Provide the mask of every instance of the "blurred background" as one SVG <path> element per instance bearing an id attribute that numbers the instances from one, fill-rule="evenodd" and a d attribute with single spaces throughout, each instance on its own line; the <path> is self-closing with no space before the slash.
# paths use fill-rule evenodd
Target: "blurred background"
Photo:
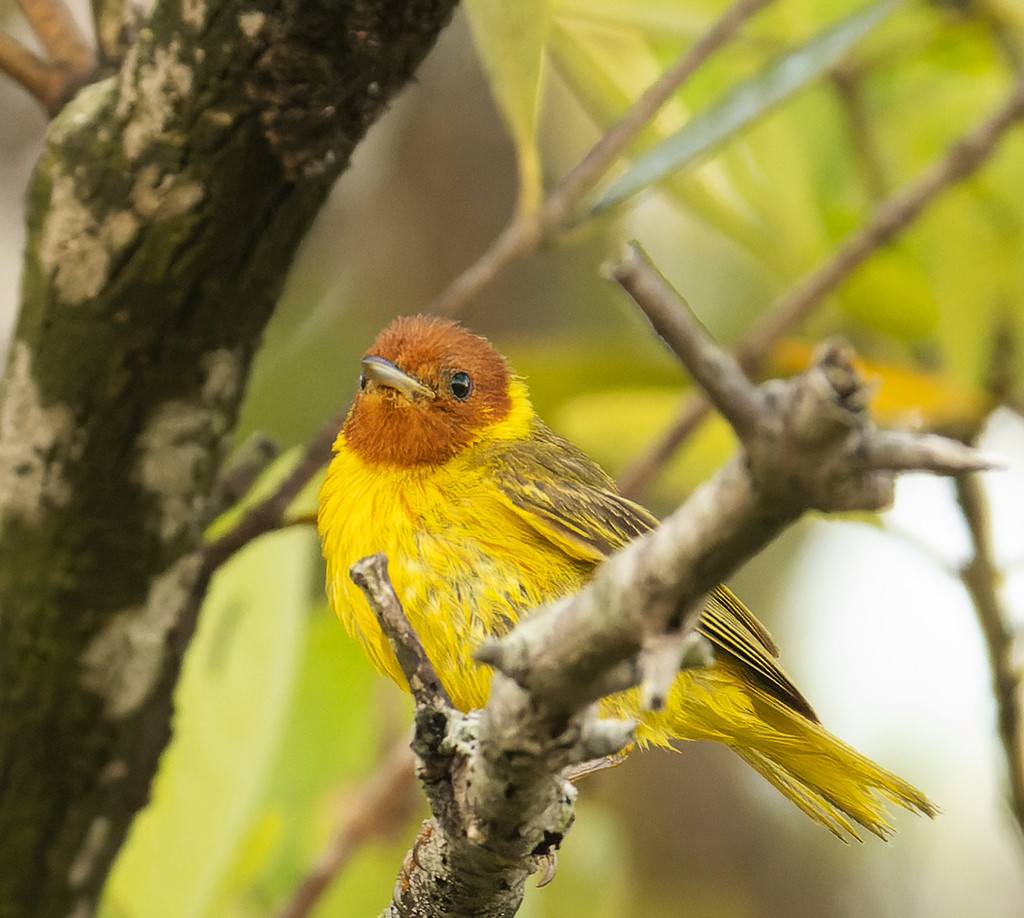
<path id="1" fill-rule="evenodd" d="M 768 625 L 783 649 L 782 662 L 833 732 L 924 790 L 943 810 L 934 823 L 898 812 L 894 839 L 843 845 L 788 804 L 723 747 L 701 744 L 641 754 L 582 783 L 576 825 L 563 846 L 554 883 L 527 894 L 524 916 L 893 916 L 1011 918 L 1024 904 L 1024 844 L 1012 813 L 986 646 L 959 572 L 974 551 L 950 482 L 906 475 L 891 512 L 838 519 L 806 518 L 737 573 L 731 585 Z M 689 382 L 631 304 L 598 270 L 630 238 L 638 239 L 715 335 L 731 343 L 803 275 L 830 257 L 847 233 L 998 105 L 1021 70 L 1024 10 L 1016 0 L 904 3 L 825 76 L 683 171 L 511 265 L 467 304 L 463 321 L 493 340 L 528 380 L 541 416 L 618 475 L 648 450 L 675 415 Z M 412 84 L 362 144 L 304 245 L 256 365 L 238 437 L 265 430 L 286 448 L 301 445 L 352 397 L 362 351 L 391 316 L 421 311 L 486 248 L 523 200 L 531 161 L 548 187 L 583 155 L 608 124 L 726 8 L 713 0 L 551 0 L 545 34 L 522 38 L 542 45 L 530 114 L 517 120 L 507 92 L 518 87 L 486 44 L 486 16 L 459 13 Z M 318 545 L 311 530 L 295 528 L 260 540 L 231 562 L 215 580 L 179 690 L 174 745 L 109 885 L 102 915 L 248 918 L 276 914 L 351 807 L 362 783 L 410 723 L 407 699 L 375 673 L 325 607 Z M 843 284 L 772 355 L 771 370 L 790 371 L 805 363 L 809 343 L 836 333 L 855 343 L 878 387 L 879 421 L 981 436 L 983 448 L 1003 458 L 1004 469 L 984 475 L 1008 627 L 1024 625 L 1024 432 L 1020 346 L 1024 301 L 1024 132 L 1018 126 L 972 179 L 947 191 L 920 219 Z M 692 79 L 639 141 L 647 149 L 774 59 L 860 7 L 846 0 L 781 0 L 759 15 Z M 0 344 L 4 349 L 16 308 L 25 185 L 43 141 L 46 119 L 22 91 L 0 78 Z M 376 915 L 425 813 L 417 804 L 406 826 L 359 849 L 314 915 Z M 655 511 L 667 512 L 729 455 L 733 443 L 722 423 L 703 424 L 642 496 Z M 11 2 L 0 2 L 3 28 L 30 42 Z M 497 104 L 481 59 L 504 87 Z M 316 482 L 296 509 L 311 509 Z"/>

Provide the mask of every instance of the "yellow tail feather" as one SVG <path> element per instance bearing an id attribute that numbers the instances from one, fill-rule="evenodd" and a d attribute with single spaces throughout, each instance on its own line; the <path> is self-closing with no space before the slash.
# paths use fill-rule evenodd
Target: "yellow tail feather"
<path id="1" fill-rule="evenodd" d="M 731 672 L 730 666 L 719 664 L 710 668 L 683 671 L 677 678 L 663 712 L 639 714 L 636 690 L 608 698 L 603 706 L 606 715 L 639 717 L 637 735 L 640 745 L 667 745 L 672 737 L 715 740 L 729 746 L 755 770 L 810 817 L 844 840 L 850 837 L 860 840 L 855 823 L 885 840 L 894 831 L 887 819 L 887 802 L 932 817 L 938 809 L 917 789 L 848 746 L 814 721 Z"/>

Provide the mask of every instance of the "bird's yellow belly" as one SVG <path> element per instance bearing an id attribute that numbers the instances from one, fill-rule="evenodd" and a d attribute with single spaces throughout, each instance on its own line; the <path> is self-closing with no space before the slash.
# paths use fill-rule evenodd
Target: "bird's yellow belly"
<path id="1" fill-rule="evenodd" d="M 381 551 L 388 555 L 390 579 L 407 616 L 456 706 L 464 710 L 483 705 L 488 695 L 491 670 L 472 661 L 471 653 L 486 636 L 507 632 L 526 610 L 579 588 L 589 571 L 558 553 L 518 516 L 509 510 L 498 493 L 458 475 L 439 475 L 413 469 L 381 475 L 350 458 L 342 470 L 333 465 L 322 491 L 320 525 L 328 561 L 328 587 L 334 607 L 349 630 L 361 639 L 376 666 L 404 688 L 405 679 L 368 603 L 349 577 L 349 566 L 361 557 Z"/>

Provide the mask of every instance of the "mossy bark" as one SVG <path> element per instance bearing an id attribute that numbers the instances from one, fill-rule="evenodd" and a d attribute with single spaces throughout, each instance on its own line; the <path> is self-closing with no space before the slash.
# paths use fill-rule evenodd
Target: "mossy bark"
<path id="1" fill-rule="evenodd" d="M 31 185 L 21 311 L 0 393 L 0 857 L 0 917 L 89 915 L 134 814 L 143 804 L 170 728 L 171 695 L 192 622 L 187 610 L 207 575 L 200 554 L 212 487 L 238 413 L 251 360 L 299 242 L 358 140 L 420 62 L 450 15 L 455 0 L 257 0 L 215 3 L 163 1 L 137 29 L 120 68 L 80 91 L 55 118 Z"/>

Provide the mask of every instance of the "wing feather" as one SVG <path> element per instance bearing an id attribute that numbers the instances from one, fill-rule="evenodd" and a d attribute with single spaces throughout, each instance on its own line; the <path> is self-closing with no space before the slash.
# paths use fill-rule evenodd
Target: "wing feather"
<path id="1" fill-rule="evenodd" d="M 498 488 L 513 509 L 542 536 L 575 558 L 595 564 L 634 538 L 658 526 L 658 520 L 649 511 L 619 494 L 612 479 L 582 451 L 537 422 L 530 439 L 510 448 L 508 441 L 494 445 L 495 456 L 485 449 L 479 460 L 492 470 Z M 721 652 L 741 664 L 756 681 L 772 695 L 811 720 L 818 721 L 814 711 L 776 661 L 778 648 L 768 631 L 729 589 L 719 585 L 709 595 L 696 628 Z"/>

